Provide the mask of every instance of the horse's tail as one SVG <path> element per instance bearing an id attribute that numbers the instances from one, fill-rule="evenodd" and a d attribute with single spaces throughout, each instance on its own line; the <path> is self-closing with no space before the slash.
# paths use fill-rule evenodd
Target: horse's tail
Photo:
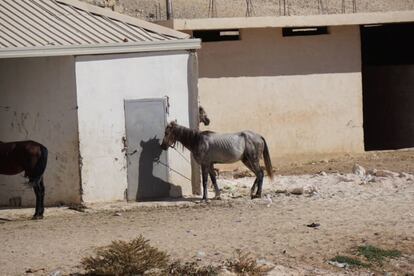
<path id="1" fill-rule="evenodd" d="M 48 155 L 48 151 L 47 148 L 42 145 L 38 145 L 40 146 L 41 154 L 29 178 L 29 183 L 32 185 L 37 185 L 42 178 L 46 168 L 47 164 Z"/>
<path id="2" fill-rule="evenodd" d="M 268 175 L 272 180 L 273 178 L 273 170 L 272 166 L 269 152 L 267 144 L 265 139 L 263 138 L 265 137 L 261 137 L 264 143 L 264 147 L 263 156 L 265 164 L 266 171 Z"/>

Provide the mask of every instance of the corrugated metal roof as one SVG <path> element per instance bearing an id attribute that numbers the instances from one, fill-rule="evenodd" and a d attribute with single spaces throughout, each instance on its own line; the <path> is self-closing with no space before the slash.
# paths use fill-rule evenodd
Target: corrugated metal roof
<path id="1" fill-rule="evenodd" d="M 0 0 L 0 56 L 4 51 L 26 48 L 33 49 L 68 49 L 72 47 L 80 47 L 84 49 L 89 46 L 97 47 L 110 45 L 115 48 L 119 45 L 125 45 L 129 47 L 140 44 L 146 45 L 165 44 L 169 42 L 178 42 L 182 40 L 188 40 L 188 35 L 177 31 L 138 19 L 116 13 L 109 10 L 90 5 L 74 0 Z"/>

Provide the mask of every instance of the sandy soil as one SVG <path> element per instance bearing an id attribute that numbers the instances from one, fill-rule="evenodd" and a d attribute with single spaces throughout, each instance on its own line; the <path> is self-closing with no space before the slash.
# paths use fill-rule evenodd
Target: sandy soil
<path id="1" fill-rule="evenodd" d="M 83 272 L 79 265 L 81 258 L 93 253 L 94 248 L 108 244 L 115 239 L 130 240 L 141 234 L 155 246 L 168 252 L 172 258 L 187 260 L 197 260 L 201 263 L 218 264 L 232 256 L 237 248 L 252 254 L 261 261 L 270 262 L 276 266 L 270 275 L 329 275 L 336 274 L 367 275 L 374 270 L 381 275 L 385 272 L 393 272 L 396 276 L 414 272 L 414 195 L 413 152 L 408 151 L 396 157 L 394 153 L 382 156 L 366 163 L 367 169 L 377 168 L 377 171 L 359 175 L 352 172 L 353 162 L 357 161 L 362 164 L 367 157 L 351 159 L 288 166 L 284 174 L 305 172 L 309 174 L 279 175 L 272 181 L 265 179 L 264 199 L 250 200 L 248 196 L 253 177 L 238 178 L 222 175 L 218 182 L 223 191 L 222 200 L 204 204 L 191 199 L 178 202 L 140 203 L 129 204 L 121 203 L 94 206 L 81 213 L 67 208 L 48 208 L 44 221 L 28 221 L 32 209 L 0 210 L 0 261 L 1 275 L 46 275 L 58 271 L 64 274 Z M 389 249 L 399 249 L 403 254 L 400 259 L 387 261 L 382 267 L 367 269 L 342 269 L 327 263 L 333 256 L 351 254 L 356 247 L 367 244 Z M 395 173 L 382 170 L 388 163 Z M 316 228 L 306 227 L 312 223 L 321 224 Z M 329 173 L 328 166 L 337 172 Z"/>

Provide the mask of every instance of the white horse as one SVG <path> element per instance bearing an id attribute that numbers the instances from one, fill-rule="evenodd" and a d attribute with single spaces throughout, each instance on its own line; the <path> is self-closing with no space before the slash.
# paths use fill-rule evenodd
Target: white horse
<path id="1" fill-rule="evenodd" d="M 174 122 L 172 122 L 167 125 L 161 147 L 164 150 L 174 146 L 177 141 L 191 151 L 197 163 L 201 164 L 203 187 L 203 200 L 207 200 L 207 183 L 209 174 L 215 190 L 216 198 L 220 199 L 220 191 L 218 187 L 214 168 L 214 164 L 219 163 L 232 163 L 240 160 L 255 174 L 256 178 L 251 189 L 251 199 L 261 197 L 263 183 L 264 173 L 259 163 L 261 157 L 263 156 L 267 173 L 271 178 L 273 177 L 272 166 L 267 145 L 265 139 L 260 135 L 251 131 L 245 131 L 234 133 L 224 134 L 220 134 L 210 131 L 198 131 L 181 126 Z M 257 191 L 254 195 L 254 193 L 257 185 Z"/>

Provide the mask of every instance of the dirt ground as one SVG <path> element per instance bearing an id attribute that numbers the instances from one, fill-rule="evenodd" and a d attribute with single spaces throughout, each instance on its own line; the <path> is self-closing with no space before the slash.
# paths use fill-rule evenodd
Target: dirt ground
<path id="1" fill-rule="evenodd" d="M 33 209 L 0 210 L 0 261 L 1 275 L 65 275 L 82 272 L 80 259 L 93 253 L 94 248 L 108 244 L 115 239 L 130 240 L 141 234 L 151 241 L 152 245 L 166 251 L 173 259 L 196 260 L 202 264 L 219 264 L 233 256 L 236 248 L 250 253 L 260 261 L 276 266 L 268 275 L 373 275 L 414 275 L 414 150 L 362 154 L 358 156 L 346 156 L 336 159 L 278 166 L 274 180 L 265 179 L 263 199 L 249 200 L 249 190 L 253 181 L 252 177 L 233 178 L 230 174 L 222 174 L 217 182 L 223 191 L 221 200 L 206 204 L 192 198 L 176 202 L 118 203 L 91 206 L 82 213 L 65 208 L 47 208 L 45 220 L 40 221 L 29 221 Z M 366 268 L 340 268 L 327 262 L 337 255 L 354 255 L 355 248 L 362 245 L 373 245 L 381 248 L 400 250 L 403 256 Z M 353 171 L 355 162 L 365 167 L 367 172 Z M 321 225 L 317 227 L 307 227 L 313 223 Z"/>

